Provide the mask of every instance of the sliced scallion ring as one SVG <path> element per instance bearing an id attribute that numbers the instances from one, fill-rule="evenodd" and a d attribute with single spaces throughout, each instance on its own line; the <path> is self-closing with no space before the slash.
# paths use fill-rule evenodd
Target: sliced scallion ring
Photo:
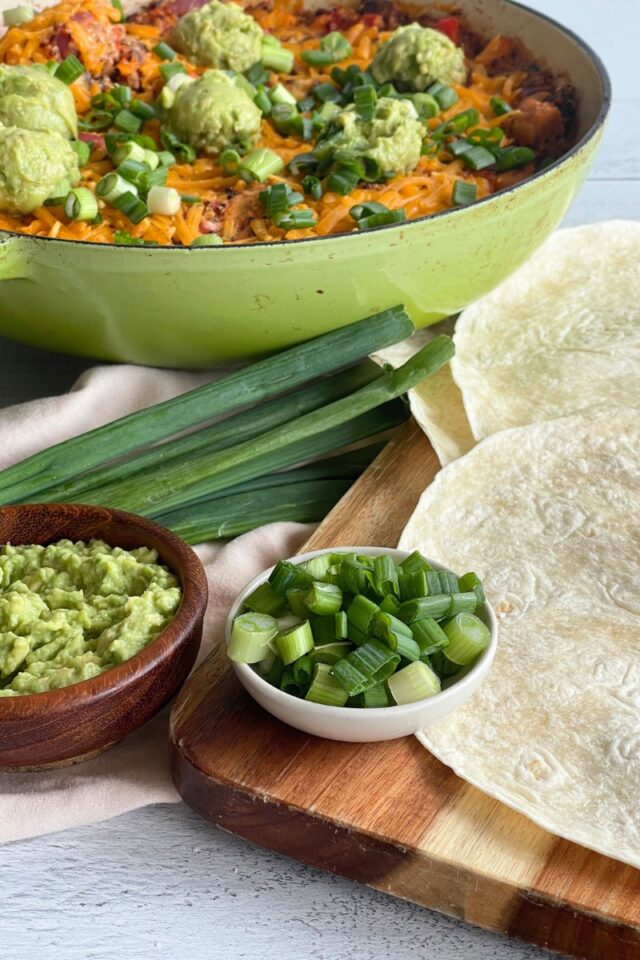
<path id="1" fill-rule="evenodd" d="M 64 211 L 68 219 L 75 221 L 89 221 L 94 219 L 98 214 L 98 204 L 95 196 L 88 188 L 78 187 L 70 191 L 67 196 L 64 203 Z"/>

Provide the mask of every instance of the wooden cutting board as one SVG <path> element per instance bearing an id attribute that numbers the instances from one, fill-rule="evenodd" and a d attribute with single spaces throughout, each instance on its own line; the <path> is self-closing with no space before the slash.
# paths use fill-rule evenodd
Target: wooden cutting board
<path id="1" fill-rule="evenodd" d="M 259 708 L 242 689 L 224 656 L 222 643 L 190 678 L 178 697 L 171 715 L 172 771 L 178 790 L 189 806 L 212 823 L 261 845 L 460 919 L 576 957 L 592 960 L 640 960 L 640 871 L 559 839 L 462 781 L 427 752 L 414 737 L 381 743 L 351 744 L 321 740 L 289 728 Z M 394 547 L 421 493 L 439 469 L 435 454 L 422 433 L 412 421 L 404 427 L 314 533 L 305 550 L 358 543 Z"/>

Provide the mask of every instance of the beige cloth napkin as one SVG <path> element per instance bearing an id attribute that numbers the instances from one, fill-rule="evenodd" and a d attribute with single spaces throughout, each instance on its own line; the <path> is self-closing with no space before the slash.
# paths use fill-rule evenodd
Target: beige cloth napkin
<path id="1" fill-rule="evenodd" d="M 57 770 L 34 773 L 0 773 L 0 842 L 20 839 L 106 819 L 147 804 L 180 800 L 169 775 L 168 752 L 168 708 L 142 728 L 106 753 L 85 763 Z M 82 375 L 69 393 L 0 410 L 0 469 L 52 444 L 146 406 L 176 395 L 213 378 L 211 374 L 178 373 L 125 365 L 94 368 Z M 206 616 L 201 657 L 221 638 L 223 623 L 232 600 L 246 582 L 279 557 L 293 555 L 311 532 L 312 526 L 280 522 L 258 529 L 227 544 L 202 544 L 197 551 L 206 567 L 211 597 Z"/>

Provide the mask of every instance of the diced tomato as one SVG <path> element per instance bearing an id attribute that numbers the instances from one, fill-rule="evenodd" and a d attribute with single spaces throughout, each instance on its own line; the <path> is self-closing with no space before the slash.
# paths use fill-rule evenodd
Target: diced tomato
<path id="1" fill-rule="evenodd" d="M 445 17 L 438 20 L 435 25 L 436 29 L 442 32 L 451 39 L 453 43 L 458 44 L 460 39 L 461 25 L 459 17 Z"/>

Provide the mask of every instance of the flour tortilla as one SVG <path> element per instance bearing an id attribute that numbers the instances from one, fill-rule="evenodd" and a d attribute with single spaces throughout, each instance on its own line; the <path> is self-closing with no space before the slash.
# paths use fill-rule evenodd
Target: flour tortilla
<path id="1" fill-rule="evenodd" d="M 456 354 L 451 363 L 453 376 L 462 393 L 465 409 L 476 440 L 510 427 L 576 413 L 600 402 L 615 406 L 640 406 L 640 222 L 612 221 L 557 232 L 509 279 L 461 314 L 455 332 Z"/>
<path id="2" fill-rule="evenodd" d="M 555 834 L 640 868 L 640 410 L 602 410 L 504 431 L 480 443 L 467 455 L 443 470 L 422 497 L 400 540 L 401 549 L 416 549 L 458 571 L 474 570 L 484 579 L 487 595 L 499 617 L 499 648 L 491 673 L 480 690 L 451 716 L 418 735 L 424 745 L 463 778 Z"/>
<path id="3" fill-rule="evenodd" d="M 460 391 L 452 377 L 450 365 L 446 365 L 408 392 L 412 414 L 429 438 L 442 466 L 465 454 L 475 443 L 465 411 Z M 409 338 L 380 352 L 375 358 L 397 367 L 401 365 L 437 334 L 444 333 L 451 335 L 453 331 L 453 319 L 419 331 Z"/>

